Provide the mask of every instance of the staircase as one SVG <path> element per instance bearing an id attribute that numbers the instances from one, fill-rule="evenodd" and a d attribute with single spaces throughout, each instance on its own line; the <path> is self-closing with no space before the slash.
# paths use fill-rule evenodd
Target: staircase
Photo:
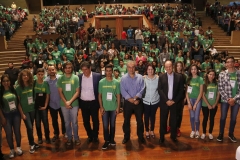
<path id="1" fill-rule="evenodd" d="M 211 17 L 206 17 L 204 12 L 200 11 L 202 12 L 197 12 L 197 17 L 200 17 L 203 23 L 203 27 L 202 27 L 205 32 L 209 26 L 210 26 L 213 31 L 214 45 L 214 46 L 220 54 L 221 51 L 228 51 L 228 54 L 235 57 L 236 59 L 240 59 L 240 46 L 235 46 L 231 45 L 230 41 L 231 37 L 232 36 L 227 36 L 225 32 L 217 25 Z"/>
<path id="2" fill-rule="evenodd" d="M 8 68 L 8 64 L 9 62 L 13 62 L 14 63 L 14 67 L 17 68 L 21 67 L 22 62 L 26 54 L 25 48 L 23 44 L 24 38 L 25 40 L 26 35 L 34 35 L 35 33 L 34 31 L 33 33 L 32 21 L 33 15 L 29 15 L 28 18 L 28 20 L 25 20 L 22 25 L 22 28 L 19 28 L 14 34 L 10 41 L 7 42 L 8 46 L 8 49 L 5 51 L 0 52 L 0 57 L 1 61 L 0 66 L 0 75 L 2 75 L 3 74 L 5 69 Z"/>

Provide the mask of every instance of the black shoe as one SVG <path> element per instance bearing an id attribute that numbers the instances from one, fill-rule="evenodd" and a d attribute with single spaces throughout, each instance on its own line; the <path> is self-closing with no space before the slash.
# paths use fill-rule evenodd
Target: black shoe
<path id="1" fill-rule="evenodd" d="M 99 143 L 99 139 L 97 138 L 93 138 L 93 142 L 95 143 Z"/>
<path id="2" fill-rule="evenodd" d="M 235 143 L 237 142 L 237 139 L 233 136 L 235 135 L 231 134 L 228 136 L 231 141 Z"/>
<path id="3" fill-rule="evenodd" d="M 223 140 L 223 134 L 220 133 L 217 138 L 217 141 L 222 142 Z"/>
<path id="4" fill-rule="evenodd" d="M 94 139 L 90 137 L 87 139 L 88 143 L 91 143 L 93 140 Z"/>
<path id="5" fill-rule="evenodd" d="M 166 139 L 163 138 L 159 139 L 159 144 L 163 144 L 165 140 Z"/>
<path id="6" fill-rule="evenodd" d="M 111 141 L 109 145 L 114 146 L 116 146 L 116 142 L 114 141 L 115 140 Z"/>
<path id="7" fill-rule="evenodd" d="M 56 135 L 52 138 L 52 142 L 56 142 L 59 138 L 59 137 L 60 136 Z"/>
<path id="8" fill-rule="evenodd" d="M 142 137 L 143 138 L 138 138 L 138 141 L 143 144 L 146 142 L 144 138 Z"/>
<path id="9" fill-rule="evenodd" d="M 36 149 L 40 147 L 38 144 L 34 143 L 34 146 Z"/>
<path id="10" fill-rule="evenodd" d="M 174 142 L 178 142 L 177 138 L 171 137 L 172 141 Z"/>
<path id="11" fill-rule="evenodd" d="M 103 150 L 107 149 L 109 144 L 109 142 L 107 140 L 102 147 Z"/>
<path id="12" fill-rule="evenodd" d="M 50 144 L 51 142 L 50 138 L 47 138 L 46 141 L 47 144 Z"/>
<path id="13" fill-rule="evenodd" d="M 4 157 L 4 155 L 0 149 L 0 159 L 3 159 Z"/>
<path id="14" fill-rule="evenodd" d="M 42 139 L 38 139 L 38 144 L 42 144 L 43 142 L 43 140 Z"/>
<path id="15" fill-rule="evenodd" d="M 126 144 L 129 140 L 130 139 L 125 138 L 122 140 L 122 144 Z"/>

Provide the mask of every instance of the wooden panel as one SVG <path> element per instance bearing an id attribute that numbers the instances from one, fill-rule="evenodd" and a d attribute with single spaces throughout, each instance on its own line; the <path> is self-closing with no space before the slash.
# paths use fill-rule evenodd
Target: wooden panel
<path id="1" fill-rule="evenodd" d="M 131 18 L 131 16 L 127 18 L 124 18 L 123 21 L 123 27 L 127 27 L 128 28 L 130 24 L 133 28 L 135 28 L 139 27 L 139 18 Z"/>
<path id="2" fill-rule="evenodd" d="M 5 39 L 5 36 L 0 36 L 0 45 L 1 43 L 0 47 L 0 51 L 5 51 L 7 48 L 7 43 Z"/>
<path id="3" fill-rule="evenodd" d="M 49 41 L 51 39 L 55 40 L 54 41 L 60 36 L 57 34 L 53 34 L 49 35 L 42 35 L 38 36 L 41 37 L 43 41 L 44 39 L 45 41 L 45 39 Z M 33 35 L 32 38 L 34 41 L 36 37 L 36 35 Z M 30 36 L 30 38 L 31 38 L 31 37 Z"/>
<path id="4" fill-rule="evenodd" d="M 232 31 L 231 36 L 231 44 L 234 45 L 238 45 L 239 47 L 240 43 L 239 39 L 240 35 L 240 31 Z"/>
<path id="5" fill-rule="evenodd" d="M 116 19 L 114 18 L 101 18 L 100 23 L 101 28 L 105 28 L 107 24 L 109 27 L 110 28 L 116 28 Z"/>

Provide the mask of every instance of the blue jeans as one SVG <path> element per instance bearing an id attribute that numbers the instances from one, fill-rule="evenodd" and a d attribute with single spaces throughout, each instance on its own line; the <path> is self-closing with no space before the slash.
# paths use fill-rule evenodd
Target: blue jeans
<path id="1" fill-rule="evenodd" d="M 4 116 L 6 120 L 6 125 L 2 128 L 4 128 L 6 134 L 6 138 L 10 149 L 14 149 L 13 138 L 13 131 L 14 133 L 17 145 L 17 147 L 20 147 L 21 145 L 21 134 L 20 129 L 21 123 L 21 119 L 20 115 L 18 111 L 13 111 L 15 112 L 4 113 Z"/>
<path id="2" fill-rule="evenodd" d="M 239 109 L 239 104 L 235 104 L 235 105 L 230 107 L 231 109 L 230 121 L 229 134 L 230 135 L 234 133 L 234 129 L 236 124 L 236 120 Z M 220 133 L 224 134 L 224 131 L 226 120 L 229 107 L 229 104 L 228 103 L 222 102 L 221 105 L 221 111 L 220 126 Z"/>
<path id="3" fill-rule="evenodd" d="M 104 136 L 104 140 L 106 141 L 110 141 L 110 142 L 114 141 L 115 135 L 116 114 L 116 113 L 115 109 L 114 111 L 105 111 L 105 112 L 102 116 L 103 126 Z M 109 133 L 109 128 L 110 128 L 110 132 Z M 109 126 L 110 123 L 110 127 Z"/>
<path id="4" fill-rule="evenodd" d="M 31 145 L 31 146 L 35 144 L 34 142 L 33 129 L 33 125 L 35 117 L 35 110 L 30 112 L 25 113 L 23 114 L 27 117 L 26 118 L 24 121 L 27 131 L 28 141 L 29 141 L 29 145 Z"/>
<path id="5" fill-rule="evenodd" d="M 72 136 L 74 136 L 74 140 L 78 140 L 79 139 L 78 132 L 78 111 L 79 107 L 78 106 L 74 106 L 72 109 L 68 109 L 65 107 L 61 107 L 61 108 L 63 115 L 65 123 L 66 133 L 68 137 L 68 139 L 72 139 Z"/>
<path id="6" fill-rule="evenodd" d="M 192 131 L 199 131 L 200 119 L 199 121 L 200 112 L 202 104 L 202 100 L 200 100 L 197 105 L 196 108 L 195 112 L 194 110 L 189 110 L 190 115 L 190 119 Z M 190 102 L 192 106 L 194 105 L 197 99 L 191 99 L 190 97 Z"/>
<path id="7" fill-rule="evenodd" d="M 49 135 L 50 133 L 49 129 L 48 114 L 48 109 L 42 110 L 40 110 L 36 109 L 36 126 L 37 134 L 39 139 L 42 139 L 42 135 L 41 122 L 42 122 L 44 127 L 45 137 L 47 139 L 49 139 Z"/>

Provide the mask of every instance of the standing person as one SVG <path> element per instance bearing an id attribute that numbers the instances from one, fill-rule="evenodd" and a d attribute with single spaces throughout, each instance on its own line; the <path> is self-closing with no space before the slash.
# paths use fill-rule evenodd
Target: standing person
<path id="1" fill-rule="evenodd" d="M 182 77 L 184 88 L 184 93 L 180 103 L 179 102 L 179 107 L 177 109 L 177 136 L 180 137 L 181 135 L 180 127 L 181 127 L 182 120 L 183 114 L 183 110 L 186 99 L 185 95 L 186 87 L 186 81 L 187 77 L 184 72 L 184 66 L 183 62 L 176 62 L 175 65 L 175 69 L 174 67 L 175 72 L 181 75 L 182 75 Z"/>
<path id="2" fill-rule="evenodd" d="M 91 65 L 89 62 L 85 61 L 81 64 L 81 69 L 83 73 L 79 75 L 79 85 L 81 90 L 80 99 L 82 114 L 84 127 L 87 133 L 88 139 L 88 143 L 93 142 L 94 142 L 98 143 L 99 141 L 98 137 L 99 131 L 99 117 L 98 115 L 99 111 L 98 92 L 98 88 L 99 82 L 101 79 L 101 74 L 97 73 L 91 71 Z M 91 127 L 90 121 L 90 117 L 92 119 L 93 127 Z"/>
<path id="3" fill-rule="evenodd" d="M 100 112 L 102 115 L 103 127 L 105 144 L 102 147 L 102 149 L 107 149 L 108 145 L 116 146 L 116 142 L 114 141 L 115 135 L 115 131 L 116 117 L 119 112 L 120 106 L 120 82 L 112 77 L 113 71 L 113 66 L 108 64 L 105 68 L 106 78 L 100 80 L 99 84 L 98 93 L 99 91 L 98 98 L 100 106 Z M 109 127 L 110 128 L 110 132 L 109 129 Z M 109 126 L 110 123 L 110 127 Z"/>
<path id="4" fill-rule="evenodd" d="M 52 119 L 52 124 L 54 131 L 54 137 L 52 138 L 52 142 L 54 142 L 59 139 L 59 133 L 60 135 L 59 129 L 58 118 L 58 114 L 60 115 L 61 123 L 62 134 L 64 135 L 66 132 L 65 124 L 63 115 L 60 104 L 60 100 L 61 100 L 60 96 L 58 92 L 58 89 L 56 85 L 57 83 L 58 78 L 59 80 L 60 75 L 56 75 L 56 70 L 55 66 L 49 66 L 48 69 L 48 75 L 49 75 L 45 80 L 49 85 L 50 93 L 54 93 L 55 94 L 50 94 L 49 108 L 51 117 Z"/>
<path id="5" fill-rule="evenodd" d="M 233 142 L 237 142 L 237 140 L 234 135 L 234 129 L 236 124 L 236 120 L 239 109 L 240 101 L 239 96 L 240 98 L 240 71 L 235 69 L 234 65 L 235 59 L 234 61 L 234 57 L 230 56 L 226 58 L 226 66 L 227 70 L 223 71 L 219 74 L 219 79 L 218 87 L 221 97 L 222 102 L 221 103 L 221 109 L 220 128 L 219 135 L 217 138 L 218 141 L 223 141 L 224 130 L 228 111 L 229 107 L 231 109 L 230 124 L 228 136 L 231 141 Z"/>
<path id="6" fill-rule="evenodd" d="M 175 142 L 177 142 L 177 137 L 176 139 L 177 133 L 177 118 L 176 120 L 177 114 L 177 110 L 179 106 L 180 108 L 182 97 L 183 92 L 184 94 L 184 87 L 183 80 L 181 75 L 173 72 L 173 63 L 169 60 L 167 60 L 164 65 L 166 72 L 159 77 L 158 86 L 158 92 L 161 98 L 160 103 L 160 138 L 159 143 L 164 143 L 165 139 L 164 136 L 166 133 L 167 125 L 167 121 L 169 112 L 170 110 L 170 117 L 171 135 L 171 139 Z"/>
<path id="7" fill-rule="evenodd" d="M 48 114 L 48 109 L 49 97 L 50 91 L 49 86 L 47 82 L 43 81 L 44 73 L 44 69 L 42 68 L 38 68 L 36 74 L 37 78 L 38 79 L 34 81 L 35 104 L 36 114 L 36 127 L 38 138 L 38 143 L 41 144 L 43 143 L 42 137 L 41 122 L 43 123 L 45 135 L 46 143 L 50 144 L 50 139 L 49 135 L 50 133 L 49 129 Z"/>
<path id="8" fill-rule="evenodd" d="M 66 133 L 68 138 L 67 140 L 67 144 L 69 147 L 72 143 L 72 137 L 74 138 L 75 144 L 76 145 L 80 145 L 80 142 L 78 134 L 78 115 L 79 103 L 77 98 L 79 95 L 79 80 L 77 76 L 73 74 L 73 66 L 71 62 L 66 62 L 63 66 L 64 75 L 58 78 L 57 83 L 57 85 L 59 93 L 61 100 L 60 102 L 61 108 L 65 122 Z"/>
<path id="9" fill-rule="evenodd" d="M 9 68 L 6 69 L 4 73 L 4 74 L 8 74 L 8 75 L 10 79 L 10 85 L 12 85 L 13 86 L 17 80 L 18 78 L 19 70 L 20 69 L 14 68 L 14 64 L 11 62 L 9 62 L 8 65 Z"/>
<path id="10" fill-rule="evenodd" d="M 19 103 L 19 107 L 18 107 L 21 117 L 23 120 L 25 124 L 27 132 L 28 139 L 30 147 L 30 149 L 29 151 L 31 154 L 34 153 L 36 148 L 39 148 L 38 143 L 37 145 L 34 141 L 33 130 L 33 125 L 35 117 L 34 99 L 33 98 L 34 94 L 33 85 L 33 76 L 29 70 L 27 69 L 25 69 L 21 71 L 18 78 L 18 84 L 16 88 L 17 96 L 18 94 Z"/>
<path id="11" fill-rule="evenodd" d="M 205 139 L 206 135 L 206 129 L 208 118 L 210 118 L 209 135 L 209 139 L 211 140 L 213 139 L 212 130 L 213 132 L 214 123 L 214 119 L 217 111 L 220 95 L 218 91 L 218 89 L 216 77 L 216 73 L 214 70 L 210 69 L 211 70 L 207 71 L 205 78 L 205 82 L 203 88 L 203 101 L 202 105 L 203 119 L 202 125 L 203 129 L 203 134 L 201 135 L 201 139 Z"/>
<path id="12" fill-rule="evenodd" d="M 200 112 L 202 104 L 203 85 L 203 78 L 199 76 L 198 66 L 195 64 L 194 64 L 190 66 L 189 70 L 188 74 L 189 73 L 187 81 L 188 88 L 187 86 L 186 98 L 188 105 L 190 116 L 191 127 L 192 131 L 190 134 L 190 138 L 199 138 L 200 135 L 199 132 L 200 119 L 199 121 Z"/>
<path id="13" fill-rule="evenodd" d="M 143 136 L 144 129 L 142 116 L 143 114 L 142 96 L 144 89 L 144 81 L 141 75 L 136 73 L 135 74 L 136 64 L 134 61 L 128 61 L 127 63 L 127 67 L 128 73 L 123 76 L 122 76 L 120 84 L 121 92 L 122 95 L 124 99 L 124 105 L 123 109 L 124 115 L 124 121 L 123 126 L 124 138 L 122 142 L 122 144 L 123 144 L 127 143 L 130 139 L 130 122 L 132 113 L 134 112 L 136 118 L 137 124 L 137 131 L 138 139 L 141 143 L 145 143 L 145 140 Z"/>
<path id="14" fill-rule="evenodd" d="M 1 108 L 0 113 L 1 111 L 3 115 L 1 118 L 1 122 L 4 124 L 3 127 L 5 131 L 7 140 L 10 150 L 9 158 L 13 158 L 15 155 L 13 140 L 13 133 L 14 131 L 15 138 L 17 145 L 16 151 L 19 156 L 23 154 L 23 152 L 21 148 L 21 134 L 20 129 L 21 123 L 21 119 L 18 107 L 19 107 L 18 103 L 19 103 L 15 89 L 11 86 L 9 77 L 7 74 L 3 74 L 1 78 L 1 87 L 0 96 L 1 100 L 0 102 Z"/>
<path id="15" fill-rule="evenodd" d="M 155 73 L 155 66 L 151 65 L 153 64 L 148 64 L 146 68 L 147 75 L 144 77 L 145 87 L 145 95 L 143 95 L 144 113 L 144 122 L 146 134 L 146 138 L 149 139 L 150 137 L 155 138 L 154 130 L 155 126 L 156 112 L 158 108 L 160 99 L 160 98 L 157 88 L 158 90 L 158 82 L 159 78 Z M 150 134 L 149 131 L 149 120 L 151 124 L 150 127 Z"/>

